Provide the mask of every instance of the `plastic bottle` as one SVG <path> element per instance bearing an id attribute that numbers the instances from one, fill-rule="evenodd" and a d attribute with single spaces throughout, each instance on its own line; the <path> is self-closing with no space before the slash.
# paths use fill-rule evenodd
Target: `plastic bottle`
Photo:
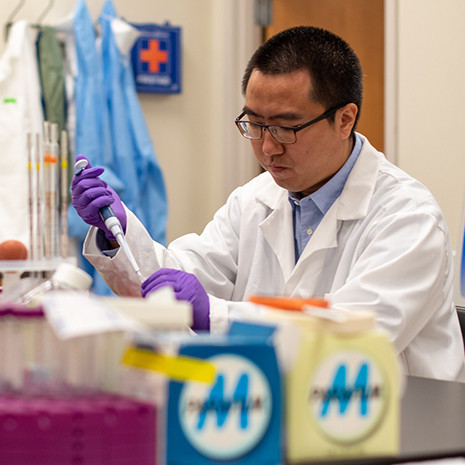
<path id="1" fill-rule="evenodd" d="M 88 291 L 92 284 L 92 280 L 91 276 L 81 269 L 68 263 L 64 262 L 59 265 L 49 280 L 44 281 L 37 286 L 27 292 L 19 298 L 19 303 L 32 307 L 40 306 L 41 298 L 45 293 L 54 290 L 77 291 Z"/>

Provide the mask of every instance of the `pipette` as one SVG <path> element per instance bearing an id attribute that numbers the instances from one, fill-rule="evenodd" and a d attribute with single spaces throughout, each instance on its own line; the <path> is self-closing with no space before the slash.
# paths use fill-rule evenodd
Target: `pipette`
<path id="1" fill-rule="evenodd" d="M 107 206 L 100 208 L 99 213 L 105 225 L 112 233 L 133 267 L 140 280 L 144 281 L 139 267 L 132 253 L 127 244 L 122 227 L 111 206 Z M 76 162 L 74 166 L 74 174 L 78 175 L 87 167 L 88 161 L 84 159 L 81 159 Z"/>

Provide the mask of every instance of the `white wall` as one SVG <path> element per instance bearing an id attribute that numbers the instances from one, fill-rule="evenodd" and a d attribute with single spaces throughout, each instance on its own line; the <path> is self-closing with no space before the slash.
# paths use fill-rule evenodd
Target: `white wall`
<path id="1" fill-rule="evenodd" d="M 253 24 L 253 1 L 246 0 L 113 0 L 118 14 L 129 22 L 146 22 L 163 23 L 169 19 L 171 25 L 182 26 L 183 80 L 183 92 L 177 95 L 139 94 L 156 152 L 165 177 L 169 206 L 169 216 L 167 236 L 169 241 L 187 232 L 200 232 L 218 207 L 222 205 L 233 186 L 246 181 L 258 170 L 247 144 L 243 143 L 232 121 L 241 110 L 243 103 L 240 93 L 240 80 L 245 63 L 258 43 L 259 31 Z M 48 0 L 27 1 L 14 19 L 26 19 L 34 23 L 48 4 Z M 54 5 L 42 22 L 50 24 L 70 14 L 75 4 L 75 0 L 55 0 Z M 1 0 L 0 7 L 1 24 L 5 23 L 19 0 Z M 97 19 L 104 0 L 86 0 L 93 19 Z M 0 40 L 0 50 L 4 49 L 3 34 Z M 225 60 L 233 55 L 233 60 Z"/>
<path id="2" fill-rule="evenodd" d="M 397 5 L 398 19 L 398 49 L 397 154 L 398 165 L 429 187 L 443 209 L 449 228 L 454 249 L 458 246 L 465 186 L 465 2 L 461 0 L 400 0 Z"/>

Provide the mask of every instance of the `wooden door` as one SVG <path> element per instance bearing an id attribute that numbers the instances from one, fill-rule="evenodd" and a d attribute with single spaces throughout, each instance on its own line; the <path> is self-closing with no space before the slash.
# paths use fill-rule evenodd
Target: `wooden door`
<path id="1" fill-rule="evenodd" d="M 273 0 L 273 22 L 265 31 L 265 37 L 268 38 L 278 32 L 289 27 L 304 25 L 309 25 L 325 28 L 338 35 L 348 42 L 360 58 L 364 79 L 364 95 L 360 119 L 356 130 L 368 137 L 373 146 L 382 151 L 384 147 L 384 0 Z"/>

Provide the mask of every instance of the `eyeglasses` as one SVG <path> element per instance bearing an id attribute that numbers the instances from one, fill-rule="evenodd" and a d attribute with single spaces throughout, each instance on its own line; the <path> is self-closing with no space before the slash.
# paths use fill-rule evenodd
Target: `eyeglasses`
<path id="1" fill-rule="evenodd" d="M 334 115 L 336 111 L 347 104 L 343 103 L 331 108 L 319 116 L 308 122 L 298 126 L 266 125 L 259 123 L 241 120 L 246 114 L 245 110 L 235 119 L 235 123 L 239 130 L 242 136 L 250 140 L 260 140 L 263 136 L 263 130 L 267 129 L 274 139 L 280 143 L 285 144 L 292 144 L 296 142 L 296 133 L 301 130 L 320 121 L 328 118 Z"/>

